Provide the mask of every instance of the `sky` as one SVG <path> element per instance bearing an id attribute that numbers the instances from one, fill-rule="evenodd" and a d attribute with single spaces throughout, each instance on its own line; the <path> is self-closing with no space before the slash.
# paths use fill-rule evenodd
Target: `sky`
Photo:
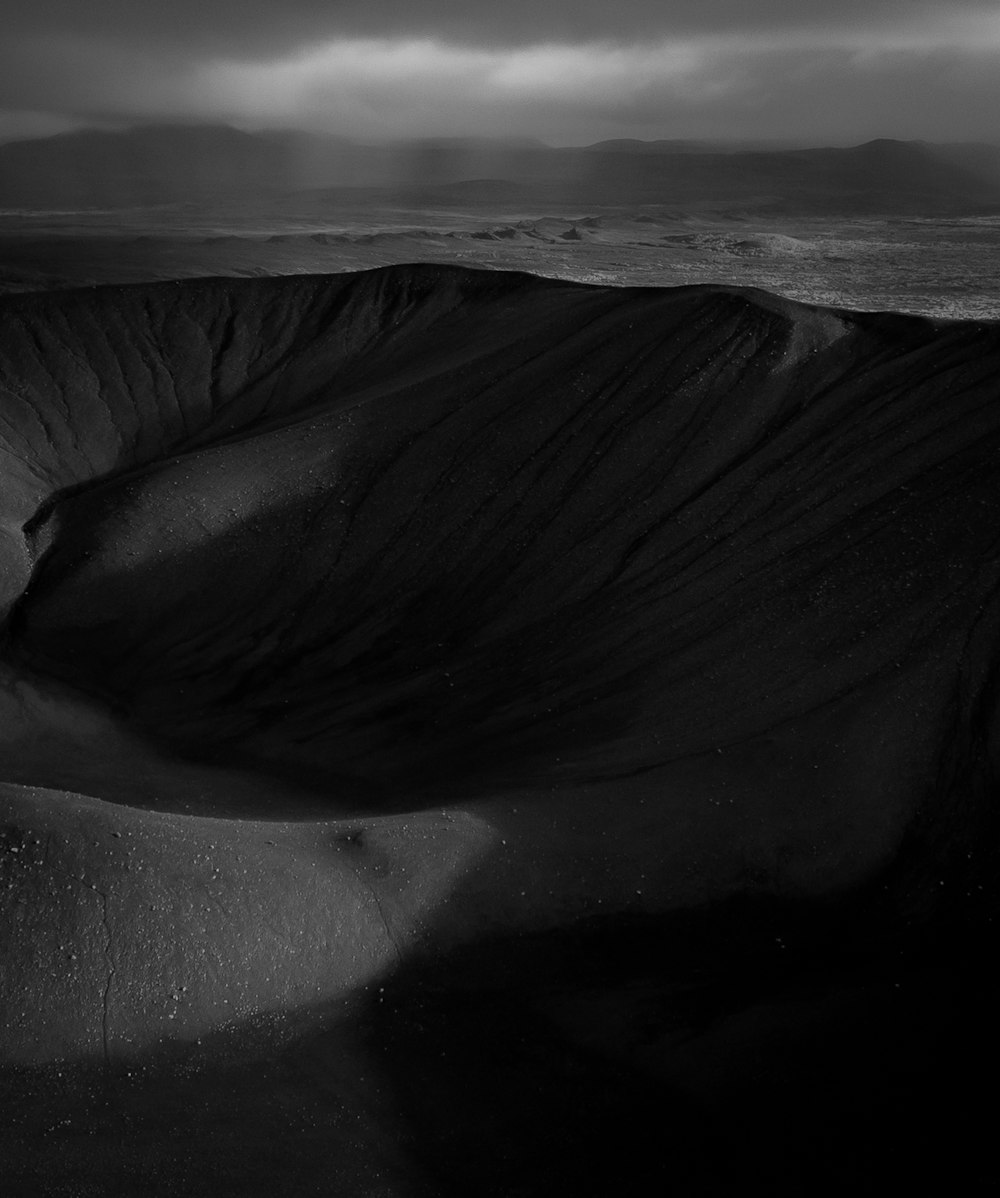
<path id="1" fill-rule="evenodd" d="M 1000 142 L 1000 0 L 597 0 L 0 0 L 0 139 L 43 135 L 85 125 L 113 126 L 153 121 L 226 121 L 247 129 L 297 127 L 370 141 L 421 136 L 535 137 L 552 144 L 582 144 L 610 137 L 772 139 L 819 144 L 850 144 L 877 137 Z"/>

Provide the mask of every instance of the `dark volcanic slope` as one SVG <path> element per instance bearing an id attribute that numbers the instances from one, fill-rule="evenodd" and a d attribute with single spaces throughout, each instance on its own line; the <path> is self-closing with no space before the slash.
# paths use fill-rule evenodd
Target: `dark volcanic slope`
<path id="1" fill-rule="evenodd" d="M 8 658 L 102 696 L 176 751 L 348 785 L 390 807 L 411 804 L 420 785 L 491 788 L 498 779 L 576 782 L 627 775 L 759 737 L 840 699 L 857 706 L 918 660 L 932 670 L 884 718 L 886 735 L 823 766 L 877 793 L 887 767 L 922 793 L 933 783 L 921 753 L 955 745 L 955 719 L 967 726 L 992 666 L 996 621 L 1000 327 L 816 310 L 758 293 L 715 288 L 611 289 L 438 267 L 401 267 L 349 276 L 116 288 L 4 300 L 2 382 Z M 909 734 L 894 725 L 900 705 L 916 712 Z"/>
<path id="2" fill-rule="evenodd" d="M 11 1193 L 54 1195 L 113 1176 L 120 1193 L 400 1196 L 727 1192 L 752 1175 L 774 1194 L 867 1192 L 939 1177 L 961 1193 L 997 1188 L 981 1079 L 995 1064 L 997 666 L 1000 643 L 1000 326 L 820 310 L 735 288 L 609 289 L 427 265 L 335 276 L 80 290 L 0 300 L 0 427 L 4 633 L 0 658 L 0 1065 L 0 1151 Z"/>

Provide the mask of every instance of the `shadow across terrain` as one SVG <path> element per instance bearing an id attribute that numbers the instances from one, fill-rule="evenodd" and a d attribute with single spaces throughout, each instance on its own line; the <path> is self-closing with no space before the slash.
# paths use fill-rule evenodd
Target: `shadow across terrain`
<path id="1" fill-rule="evenodd" d="M 976 962 L 984 947 L 977 934 L 927 952 L 874 943 L 868 896 L 852 910 L 740 902 L 672 920 L 611 917 L 568 932 L 488 942 L 441 959 L 411 962 L 365 997 L 301 1018 L 302 1030 L 284 1028 L 279 1050 L 264 1023 L 219 1034 L 196 1049 L 167 1049 L 157 1058 L 2 1075 L 8 1117 L 0 1138 L 7 1192 L 16 1195 L 151 1194 L 157 1198 L 336 1194 L 345 1198 L 451 1198 L 471 1193 L 498 1198 L 672 1192 L 711 1195 L 746 1186 L 780 1194 L 876 1193 L 900 1185 L 985 1186 L 996 1177 L 990 1108 L 980 1087 L 997 1062 L 996 985 Z"/>

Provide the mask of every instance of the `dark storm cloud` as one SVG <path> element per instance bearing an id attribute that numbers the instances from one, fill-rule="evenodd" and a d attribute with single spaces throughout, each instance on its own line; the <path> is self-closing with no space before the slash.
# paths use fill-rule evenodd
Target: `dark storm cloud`
<path id="1" fill-rule="evenodd" d="M 271 52 L 306 42 L 343 35 L 379 36 L 426 35 L 469 44 L 523 44 L 551 39 L 577 42 L 602 39 L 628 42 L 652 37 L 714 33 L 855 29 L 935 18 L 951 20 L 964 13 L 997 7 L 988 0 L 800 0 L 578 0 L 169 0 L 31 0 L 4 17 L 5 34 L 62 35 L 154 45 L 164 50 L 175 44 L 215 53 Z"/>
<path id="2" fill-rule="evenodd" d="M 993 139 L 1000 73 L 1000 5 L 991 0 L 696 0 L 399 0 L 31 0 L 6 17 L 0 48 L 0 132 L 68 121 L 176 119 L 229 120 L 249 126 L 296 125 L 367 137 L 454 133 L 513 133 L 572 143 L 607 136 L 766 136 L 837 140 L 879 135 Z"/>

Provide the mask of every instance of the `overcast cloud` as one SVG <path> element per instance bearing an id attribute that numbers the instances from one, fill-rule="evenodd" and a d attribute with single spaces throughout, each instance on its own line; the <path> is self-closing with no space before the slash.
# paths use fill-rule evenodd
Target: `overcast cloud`
<path id="1" fill-rule="evenodd" d="M 0 52 L 0 137 L 54 131 L 75 123 L 157 120 L 229 120 L 247 127 L 296 125 L 366 138 L 443 134 L 528 135 L 566 144 L 613 136 L 666 137 L 769 137 L 834 142 L 888 136 L 1000 141 L 1000 2 L 985 0 L 629 0 L 613 5 L 595 0 L 408 0 L 156 0 L 21 0 L 5 20 Z"/>

